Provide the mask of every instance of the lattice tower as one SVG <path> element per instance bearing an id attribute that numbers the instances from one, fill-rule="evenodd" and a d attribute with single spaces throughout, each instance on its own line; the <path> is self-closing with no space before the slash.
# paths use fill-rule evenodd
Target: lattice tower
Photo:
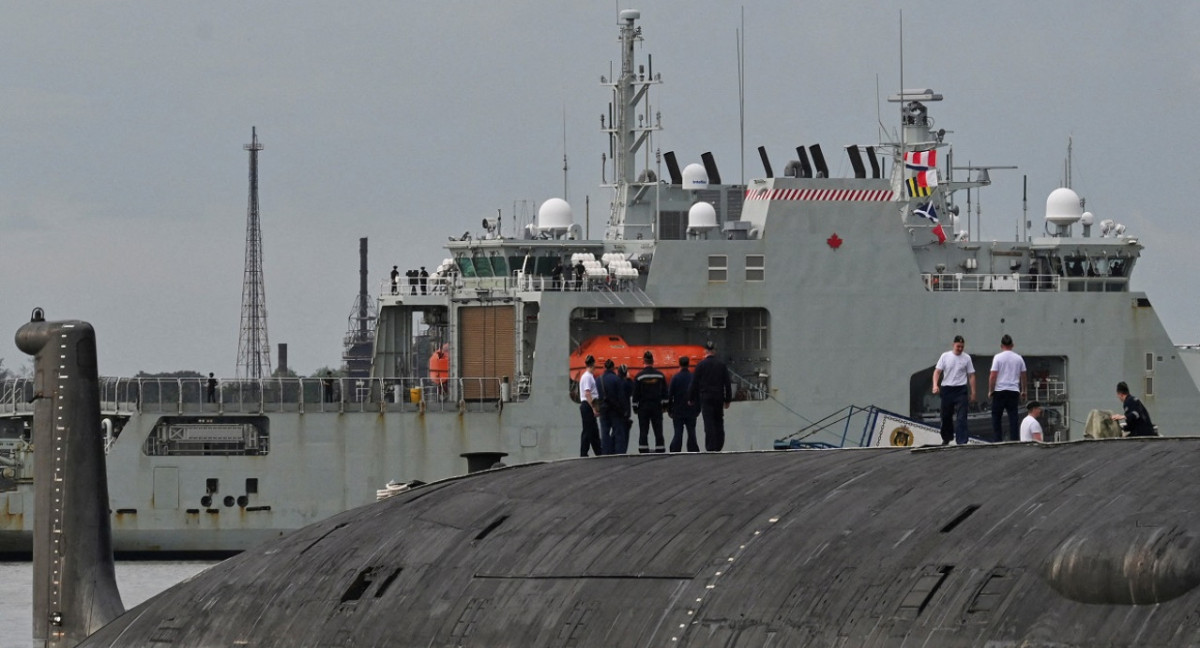
<path id="1" fill-rule="evenodd" d="M 262 246 L 260 222 L 258 188 L 258 152 L 264 148 L 257 138 L 256 131 L 252 126 L 252 143 L 243 146 L 249 153 L 249 197 L 247 210 L 245 260 L 237 367 L 236 375 L 240 379 L 258 379 L 269 377 L 272 372 L 268 334 L 266 301 L 262 267 Z"/>

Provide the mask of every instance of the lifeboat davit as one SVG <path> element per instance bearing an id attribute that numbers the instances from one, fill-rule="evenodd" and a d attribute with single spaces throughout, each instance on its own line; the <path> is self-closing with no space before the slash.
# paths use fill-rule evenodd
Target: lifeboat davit
<path id="1" fill-rule="evenodd" d="M 578 382 L 580 376 L 585 367 L 585 357 L 591 354 L 595 360 L 594 372 L 597 376 L 603 372 L 605 360 L 611 358 L 616 366 L 623 364 L 629 366 L 629 377 L 635 377 L 644 366 L 643 356 L 646 351 L 652 351 L 654 358 L 654 366 L 663 373 L 668 381 L 679 371 L 678 361 L 681 356 L 688 356 L 692 368 L 705 356 L 705 347 L 698 345 L 673 345 L 667 344 L 645 345 L 628 345 L 623 337 L 614 335 L 599 335 L 585 341 L 569 356 L 569 375 L 573 381 Z"/>
<path id="2" fill-rule="evenodd" d="M 429 376 L 435 385 L 442 386 L 447 385 L 449 378 L 449 366 L 450 358 L 448 345 L 444 345 L 433 353 L 430 358 L 428 364 Z"/>

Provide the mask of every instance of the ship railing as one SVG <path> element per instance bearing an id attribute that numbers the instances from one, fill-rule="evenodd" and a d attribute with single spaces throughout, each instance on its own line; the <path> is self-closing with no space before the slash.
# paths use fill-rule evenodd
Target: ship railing
<path id="1" fill-rule="evenodd" d="M 763 372 L 757 372 L 753 380 L 750 378 L 737 373 L 733 371 L 729 371 L 730 376 L 732 377 L 734 382 L 735 400 L 748 400 L 755 401 L 769 399 L 770 393 L 768 382 L 768 375 Z"/>
<path id="2" fill-rule="evenodd" d="M 774 449 L 864 447 L 869 444 L 871 417 L 875 410 L 874 406 L 863 407 L 852 404 L 842 408 L 816 421 L 812 421 L 797 431 L 774 442 Z M 863 421 L 862 432 L 855 438 L 858 427 L 858 421 Z M 826 441 L 813 441 L 813 437 L 832 440 Z"/>
<path id="3" fill-rule="evenodd" d="M 927 273 L 922 275 L 926 290 L 933 292 L 1059 292 L 1062 288 L 1061 276 L 1053 275 L 1035 275 L 1015 273 L 1005 274 L 943 273 Z"/>
<path id="4" fill-rule="evenodd" d="M 524 377 L 515 386 L 501 377 L 461 377 L 453 379 L 424 377 L 379 378 L 325 377 L 276 377 L 261 379 L 217 379 L 215 387 L 209 394 L 208 377 L 182 377 L 100 378 L 100 408 L 105 415 L 131 414 L 136 412 L 172 414 L 233 414 L 342 412 L 499 411 L 505 402 L 526 398 L 530 389 Z M 0 388 L 6 396 L 0 404 L 0 414 L 32 412 L 32 404 L 26 402 L 32 391 L 32 380 L 5 382 Z"/>
<path id="5" fill-rule="evenodd" d="M 453 294 L 463 287 L 458 275 L 432 275 L 427 277 L 424 283 L 408 284 L 408 278 L 400 277 L 397 285 L 393 287 L 389 278 L 381 281 L 378 294 L 385 298 L 396 297 L 440 295 Z"/>
<path id="6" fill-rule="evenodd" d="M 14 378 L 0 382 L 0 415 L 12 415 L 32 413 L 34 408 L 33 402 L 34 388 L 34 380 L 27 378 Z"/>
<path id="7" fill-rule="evenodd" d="M 573 272 L 566 272 L 559 278 L 544 275 L 524 274 L 518 271 L 512 276 L 512 283 L 520 292 L 573 292 L 584 291 L 625 292 L 640 291 L 638 275 L 625 276 L 613 275 L 602 267 L 586 274 L 577 280 Z"/>
<path id="8" fill-rule="evenodd" d="M 1036 379 L 1030 380 L 1027 389 L 1028 395 L 1030 399 L 1045 403 L 1061 402 L 1067 399 L 1068 394 L 1065 380 L 1051 378 L 1046 379 Z"/>

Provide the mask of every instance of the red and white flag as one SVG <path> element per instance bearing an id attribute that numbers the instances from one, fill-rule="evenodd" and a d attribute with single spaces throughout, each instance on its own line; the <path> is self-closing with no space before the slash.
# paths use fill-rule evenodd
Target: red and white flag
<path id="1" fill-rule="evenodd" d="M 904 154 L 905 163 L 907 168 L 913 170 L 922 171 L 931 169 L 937 166 L 937 151 L 935 149 L 926 151 L 911 151 Z"/>

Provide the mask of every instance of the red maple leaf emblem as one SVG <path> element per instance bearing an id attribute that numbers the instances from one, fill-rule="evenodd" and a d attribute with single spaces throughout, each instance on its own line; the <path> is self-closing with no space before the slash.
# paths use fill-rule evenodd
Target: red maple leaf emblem
<path id="1" fill-rule="evenodd" d="M 843 241 L 835 232 L 831 237 L 828 238 L 826 242 L 831 248 L 836 250 L 842 245 Z"/>

